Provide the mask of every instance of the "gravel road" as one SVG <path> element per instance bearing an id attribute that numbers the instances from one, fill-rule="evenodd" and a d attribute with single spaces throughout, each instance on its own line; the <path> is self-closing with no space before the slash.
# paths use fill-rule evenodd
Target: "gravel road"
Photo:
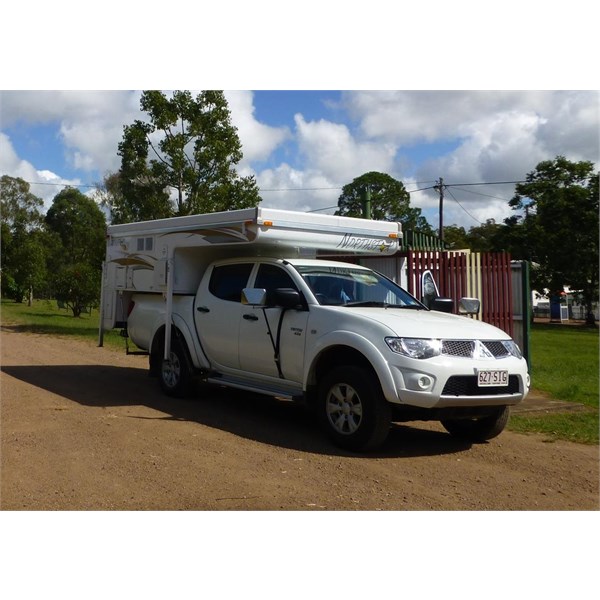
<path id="1" fill-rule="evenodd" d="M 549 440 L 545 436 L 516 434 L 509 431 L 484 444 L 471 445 L 453 439 L 438 423 L 395 424 L 385 445 L 377 454 L 355 455 L 337 449 L 327 441 L 304 410 L 290 403 L 216 388 L 202 388 L 194 400 L 174 400 L 162 396 L 156 380 L 147 377 L 147 357 L 133 356 L 86 342 L 21 332 L 18 326 L 3 325 L 1 337 L 1 510 L 571 510 L 599 510 L 599 447 Z"/>

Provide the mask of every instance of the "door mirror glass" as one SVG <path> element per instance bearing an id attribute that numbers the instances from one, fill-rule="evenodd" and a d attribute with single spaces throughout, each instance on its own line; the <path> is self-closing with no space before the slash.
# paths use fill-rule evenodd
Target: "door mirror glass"
<path id="1" fill-rule="evenodd" d="M 266 301 L 267 293 L 265 289 L 259 288 L 244 288 L 242 291 L 241 302 L 243 305 L 258 306 L 266 306 Z"/>
<path id="2" fill-rule="evenodd" d="M 475 315 L 479 313 L 480 307 L 480 300 L 476 298 L 465 298 L 460 298 L 459 305 L 459 313 L 469 315 Z"/>
<path id="3" fill-rule="evenodd" d="M 439 297 L 439 292 L 431 271 L 427 270 L 428 271 L 423 272 L 421 280 L 422 297 L 422 301 L 428 308 L 432 308 L 432 305 L 435 299 Z"/>

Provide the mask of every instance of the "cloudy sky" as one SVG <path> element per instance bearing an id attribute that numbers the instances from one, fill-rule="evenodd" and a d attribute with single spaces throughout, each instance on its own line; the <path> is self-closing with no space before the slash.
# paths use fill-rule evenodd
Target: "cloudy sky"
<path id="1" fill-rule="evenodd" d="M 48 205 L 62 185 L 76 185 L 87 192 L 107 173 L 119 169 L 117 150 L 124 126 L 143 116 L 139 110 L 140 89 L 224 89 L 243 147 L 244 159 L 238 171 L 256 176 L 264 206 L 333 212 L 343 186 L 367 171 L 384 171 L 402 182 L 433 227 L 438 227 L 438 197 L 432 186 L 441 176 L 446 184 L 488 184 L 450 187 L 445 196 L 444 223 L 470 227 L 491 218 L 500 221 L 511 213 L 507 206 L 515 186 L 495 182 L 520 181 L 541 161 L 560 156 L 599 163 L 600 100 L 597 61 L 597 7 L 584 0 L 571 0 L 568 7 L 547 3 L 506 0 L 491 11 L 474 11 L 474 0 L 392 4 L 386 0 L 371 0 L 368 7 L 339 0 L 304 0 L 302 7 L 273 0 L 206 2 L 195 12 L 182 0 L 172 0 L 164 14 L 139 3 L 105 0 L 102 10 L 70 0 L 34 1 L 3 7 L 4 26 L 0 42 L 0 174 L 22 177 Z M 37 18 L 29 18 L 34 5 Z"/>
<path id="2" fill-rule="evenodd" d="M 470 227 L 491 218 L 500 221 L 510 213 L 507 203 L 514 191 L 514 184 L 496 184 L 522 180 L 539 162 L 561 154 L 572 160 L 590 160 L 599 165 L 599 92 L 593 91 L 268 91 L 226 91 L 232 118 L 243 145 L 244 158 L 238 169 L 241 174 L 255 174 L 265 206 L 305 211 L 333 212 L 342 187 L 367 171 L 384 171 L 402 182 L 411 193 L 411 203 L 421 208 L 434 228 L 438 225 L 438 194 L 430 188 L 440 176 L 446 184 L 489 184 L 450 187 L 445 195 L 444 222 Z M 81 186 L 86 192 L 107 173 L 119 169 L 118 145 L 124 126 L 143 116 L 139 109 L 140 91 L 1 91 L 0 96 L 0 173 L 22 178 L 31 183 L 32 191 L 49 203 L 62 184 Z"/>

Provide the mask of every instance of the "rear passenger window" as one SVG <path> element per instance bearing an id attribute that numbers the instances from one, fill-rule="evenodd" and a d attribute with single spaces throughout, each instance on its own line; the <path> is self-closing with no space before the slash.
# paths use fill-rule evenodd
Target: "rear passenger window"
<path id="1" fill-rule="evenodd" d="M 229 301 L 237 302 L 241 302 L 241 298 L 242 290 L 246 287 L 254 263 L 243 263 L 241 264 L 235 264 L 218 266 L 213 269 L 209 285 L 209 291 L 218 298 Z"/>

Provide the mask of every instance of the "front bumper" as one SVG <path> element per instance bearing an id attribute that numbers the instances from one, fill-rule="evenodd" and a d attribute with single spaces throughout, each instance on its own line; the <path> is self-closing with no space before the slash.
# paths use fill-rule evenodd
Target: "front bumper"
<path id="1" fill-rule="evenodd" d="M 390 366 L 395 386 L 395 397 L 387 399 L 392 403 L 427 408 L 515 405 L 522 401 L 528 394 L 530 383 L 526 360 L 513 357 L 496 360 L 478 360 L 449 357 L 422 360 L 410 359 L 401 360 Z M 488 387 L 477 387 L 477 372 L 482 369 L 507 370 L 509 374 L 508 386 Z"/>

